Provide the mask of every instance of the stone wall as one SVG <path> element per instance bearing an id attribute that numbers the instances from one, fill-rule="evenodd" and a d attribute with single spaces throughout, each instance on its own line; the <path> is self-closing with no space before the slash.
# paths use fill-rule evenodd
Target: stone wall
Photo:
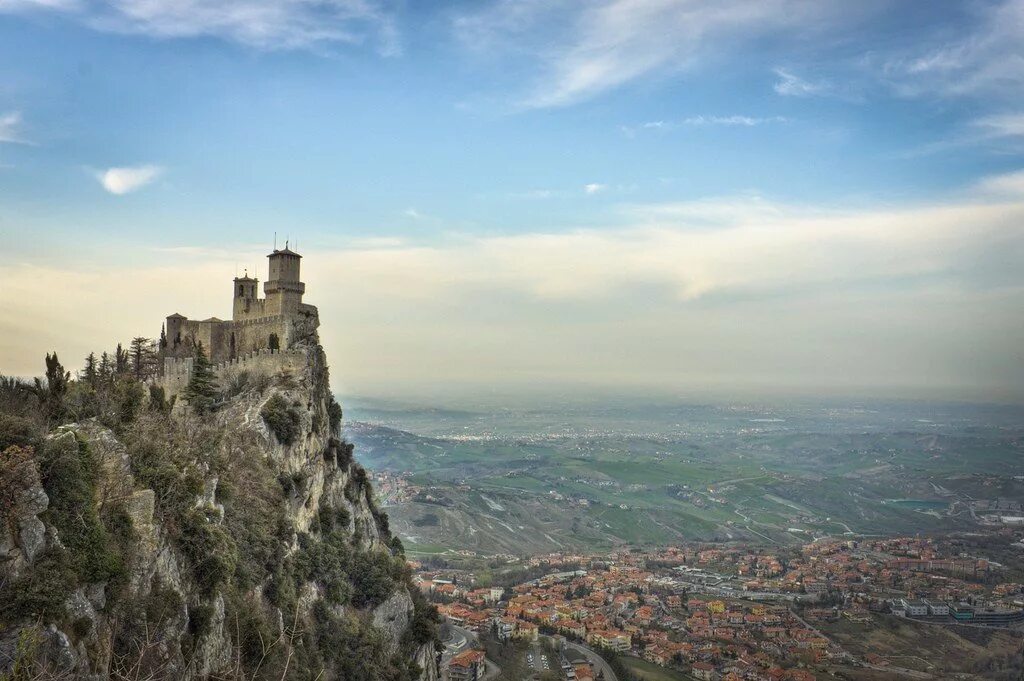
<path id="1" fill-rule="evenodd" d="M 286 372 L 298 375 L 305 369 L 306 353 L 303 349 L 279 350 L 264 349 L 246 353 L 234 359 L 212 364 L 217 383 L 222 387 L 243 372 L 273 376 Z M 154 384 L 164 389 L 166 400 L 182 393 L 188 384 L 194 367 L 194 359 L 190 357 L 182 358 L 166 357 L 164 361 L 164 375 L 154 380 Z"/>

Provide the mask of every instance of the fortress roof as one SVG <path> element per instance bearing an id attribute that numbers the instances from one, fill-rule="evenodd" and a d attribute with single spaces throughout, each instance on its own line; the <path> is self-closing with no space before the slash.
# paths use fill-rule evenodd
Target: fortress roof
<path id="1" fill-rule="evenodd" d="M 186 319 L 188 318 L 184 316 L 179 313 L 174 313 L 167 318 L 170 319 Z"/>
<path id="2" fill-rule="evenodd" d="M 245 282 L 249 281 L 256 282 L 257 278 L 251 277 L 247 275 L 240 277 L 235 277 L 234 282 Z"/>
<path id="3" fill-rule="evenodd" d="M 272 257 L 276 255 L 290 255 L 295 256 L 301 258 L 302 256 L 286 247 L 286 248 L 278 250 L 276 249 L 267 257 Z"/>

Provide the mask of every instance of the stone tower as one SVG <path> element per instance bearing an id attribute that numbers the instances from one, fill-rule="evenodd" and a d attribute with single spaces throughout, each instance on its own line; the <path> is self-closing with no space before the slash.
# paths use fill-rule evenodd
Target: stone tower
<path id="1" fill-rule="evenodd" d="M 269 278 L 264 284 L 265 298 L 259 298 L 259 281 L 247 274 L 233 278 L 232 319 L 227 321 L 212 317 L 202 320 L 189 319 L 179 314 L 168 315 L 165 325 L 168 344 L 162 351 L 165 358 L 182 359 L 194 356 L 196 347 L 201 344 L 211 360 L 217 363 L 238 359 L 262 351 L 290 349 L 297 340 L 311 337 L 319 324 L 317 307 L 302 303 L 306 285 L 300 280 L 300 255 L 289 249 L 287 243 L 283 250 L 274 250 L 269 256 Z"/>
<path id="2" fill-rule="evenodd" d="M 233 320 L 239 320 L 261 316 L 265 313 L 258 299 L 258 280 L 248 276 L 247 270 L 244 277 L 234 277 L 233 308 Z"/>
<path id="3" fill-rule="evenodd" d="M 292 315 L 298 313 L 306 286 L 300 280 L 300 255 L 290 250 L 287 246 L 282 250 L 275 250 L 268 256 L 269 264 L 269 273 L 268 278 L 264 285 L 264 291 L 266 295 L 265 314 L 270 315 Z"/>

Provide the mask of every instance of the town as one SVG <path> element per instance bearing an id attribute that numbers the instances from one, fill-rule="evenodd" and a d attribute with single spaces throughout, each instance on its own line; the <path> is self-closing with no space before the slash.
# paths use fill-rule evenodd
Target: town
<path id="1" fill-rule="evenodd" d="M 946 538 L 824 539 L 784 553 L 742 546 L 686 545 L 654 551 L 619 551 L 601 555 L 555 553 L 520 561 L 509 575 L 525 577 L 515 584 L 482 584 L 472 570 L 418 568 L 417 584 L 434 601 L 452 629 L 463 632 L 461 650 L 448 650 L 443 671 L 454 681 L 475 681 L 486 676 L 485 653 L 471 639 L 519 642 L 538 678 L 596 679 L 609 676 L 606 660 L 618 660 L 627 670 L 646 663 L 679 671 L 681 678 L 809 681 L 837 665 L 905 672 L 916 678 L 935 664 L 893 659 L 846 644 L 843 627 L 872 627 L 877 622 L 915 622 L 923 626 L 998 629 L 1016 637 L 1024 627 L 1024 585 L 1010 579 L 1006 567 L 961 551 Z"/>

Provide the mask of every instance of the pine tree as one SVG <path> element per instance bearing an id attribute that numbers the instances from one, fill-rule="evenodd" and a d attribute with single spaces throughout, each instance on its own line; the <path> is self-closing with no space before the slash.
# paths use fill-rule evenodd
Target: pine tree
<path id="1" fill-rule="evenodd" d="M 212 409 L 217 392 L 212 366 L 206 355 L 201 342 L 196 347 L 192 372 L 189 382 L 184 391 L 183 396 L 197 414 L 206 414 Z"/>
<path id="2" fill-rule="evenodd" d="M 121 344 L 119 343 L 115 350 L 115 372 L 120 375 L 126 373 L 128 370 L 129 359 L 128 352 L 123 349 Z"/>
<path id="3" fill-rule="evenodd" d="M 105 383 L 109 381 L 112 375 L 112 369 L 110 357 L 107 352 L 103 352 L 97 369 L 97 376 L 100 382 Z"/>
<path id="4" fill-rule="evenodd" d="M 165 324 L 161 324 L 161 330 L 159 340 L 159 349 L 162 350 L 166 349 L 168 345 L 168 342 L 165 329 Z"/>
<path id="5" fill-rule="evenodd" d="M 153 375 L 156 363 L 157 355 L 153 340 L 143 337 L 134 337 L 130 344 L 129 356 L 131 364 L 131 371 L 136 380 L 143 380 Z"/>
<path id="6" fill-rule="evenodd" d="M 95 388 L 96 386 L 98 373 L 97 360 L 94 352 L 91 352 L 85 359 L 85 365 L 83 375 L 84 380 L 90 387 Z"/>
<path id="7" fill-rule="evenodd" d="M 46 381 L 45 386 L 40 378 L 35 378 L 33 391 L 38 397 L 40 402 L 44 403 L 50 416 L 55 418 L 62 410 L 64 397 L 67 391 L 70 379 L 70 372 L 66 371 L 60 362 L 55 351 L 51 356 L 48 352 L 45 359 L 46 369 Z"/>

